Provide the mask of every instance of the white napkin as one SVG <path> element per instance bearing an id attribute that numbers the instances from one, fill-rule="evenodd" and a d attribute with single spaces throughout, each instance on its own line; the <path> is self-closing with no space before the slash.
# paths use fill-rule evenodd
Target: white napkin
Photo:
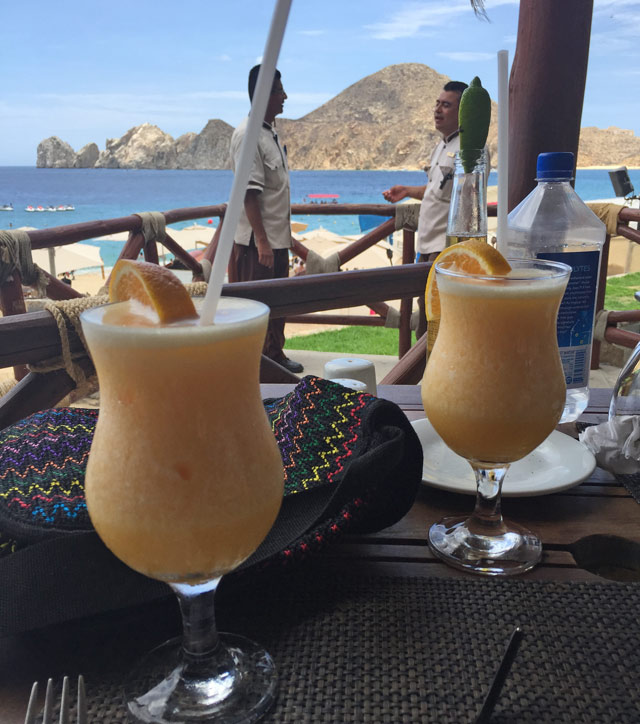
<path id="1" fill-rule="evenodd" d="M 586 445 L 595 456 L 598 466 L 617 474 L 633 474 L 640 471 L 640 416 L 634 415 L 627 416 L 617 416 L 607 422 L 586 428 L 579 436 L 580 441 Z"/>

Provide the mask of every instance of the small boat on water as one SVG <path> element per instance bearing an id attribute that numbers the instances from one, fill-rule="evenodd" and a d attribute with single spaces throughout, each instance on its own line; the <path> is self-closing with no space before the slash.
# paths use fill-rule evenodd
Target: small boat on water
<path id="1" fill-rule="evenodd" d="M 2 211 L 13 211 L 14 209 L 12 204 L 5 204 L 0 207 L 1 212 Z"/>
<path id="2" fill-rule="evenodd" d="M 318 203 L 322 204 L 331 203 L 337 203 L 341 195 L 338 194 L 313 193 L 315 194 L 308 194 L 303 198 L 303 203 Z"/>
<path id="3" fill-rule="evenodd" d="M 39 205 L 34 207 L 33 205 L 28 205 L 25 209 L 25 211 L 30 212 L 45 212 L 43 211 L 51 212 L 70 211 L 74 211 L 75 207 L 72 205 L 60 205 L 56 206 L 50 205 L 46 207 Z M 13 208 L 9 209 L 4 208 L 3 210 L 13 210 Z"/>

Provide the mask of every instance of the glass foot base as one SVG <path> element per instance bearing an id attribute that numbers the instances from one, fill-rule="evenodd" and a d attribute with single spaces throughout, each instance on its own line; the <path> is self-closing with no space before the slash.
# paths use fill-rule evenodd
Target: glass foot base
<path id="1" fill-rule="evenodd" d="M 500 576 L 515 575 L 531 569 L 540 561 L 542 552 L 541 541 L 529 530 L 511 522 L 505 522 L 507 530 L 495 535 L 485 535 L 474 532 L 468 528 L 469 519 L 448 517 L 433 525 L 429 531 L 429 545 L 434 554 L 450 565 L 471 572 L 484 575 Z"/>
<path id="2" fill-rule="evenodd" d="M 226 665 L 207 676 L 187 675 L 182 658 L 182 639 L 174 639 L 153 650 L 142 660 L 125 685 L 125 696 L 131 721 L 160 724 L 185 724 L 193 722 L 209 722 L 223 724 L 248 724 L 258 721 L 274 703 L 277 692 L 277 676 L 274 662 L 266 651 L 250 640 L 231 634 L 220 634 L 220 641 L 227 650 Z"/>

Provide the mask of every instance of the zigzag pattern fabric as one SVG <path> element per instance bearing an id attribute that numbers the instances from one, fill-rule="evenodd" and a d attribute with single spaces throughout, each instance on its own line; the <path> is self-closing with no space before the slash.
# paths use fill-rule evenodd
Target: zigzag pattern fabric
<path id="1" fill-rule="evenodd" d="M 79 408 L 58 408 L 35 413 L 0 432 L 0 558 L 22 547 L 22 541 L 66 533 L 93 530 L 84 499 L 84 476 L 98 411 Z M 285 473 L 285 497 L 325 485 L 337 484 L 354 453 L 361 431 L 363 411 L 377 399 L 366 393 L 359 393 L 319 378 L 308 376 L 301 381 L 292 392 L 281 398 L 265 402 L 265 407 L 282 454 Z M 351 516 L 345 511 L 343 523 L 347 523 Z M 351 501 L 358 507 L 363 501 Z M 2 531 L 6 526 L 13 535 Z M 333 521 L 334 534 L 339 532 Z"/>
<path id="2" fill-rule="evenodd" d="M 285 475 L 285 496 L 314 489 L 318 486 L 336 482 L 344 471 L 348 461 L 353 455 L 362 425 L 362 413 L 376 398 L 366 393 L 360 393 L 316 377 L 308 376 L 303 379 L 292 392 L 282 398 L 265 402 L 265 407 L 281 451 Z"/>
<path id="3" fill-rule="evenodd" d="M 32 415 L 7 428 L 0 433 L 0 503 L 4 516 L 25 528 L 25 534 L 92 530 L 84 497 L 84 474 L 98 411 L 72 408 L 47 409 Z M 11 552 L 14 547 L 0 532 L 0 552 Z"/>

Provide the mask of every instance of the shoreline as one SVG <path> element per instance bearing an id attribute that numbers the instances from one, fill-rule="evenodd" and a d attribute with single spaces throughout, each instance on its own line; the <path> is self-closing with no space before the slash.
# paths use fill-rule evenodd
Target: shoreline
<path id="1" fill-rule="evenodd" d="M 0 165 L 0 168 L 23 168 L 49 170 L 111 171 L 224 171 L 228 171 L 231 169 L 215 168 L 200 169 L 131 167 L 107 168 L 94 168 L 38 166 L 34 165 Z M 423 167 L 417 166 L 410 166 L 398 167 L 390 166 L 382 168 L 298 168 L 290 167 L 290 171 L 331 172 L 345 171 L 350 172 L 390 172 L 406 171 L 415 172 L 424 171 Z M 640 171 L 640 166 L 624 166 L 619 163 L 617 164 L 577 166 L 577 170 L 615 170 L 623 167 L 630 171 Z M 492 167 L 491 171 L 497 171 L 497 167 Z"/>

